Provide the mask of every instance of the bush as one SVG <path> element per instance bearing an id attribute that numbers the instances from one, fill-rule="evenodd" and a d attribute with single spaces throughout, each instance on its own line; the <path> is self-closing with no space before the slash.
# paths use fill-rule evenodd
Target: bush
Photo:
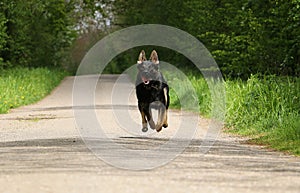
<path id="1" fill-rule="evenodd" d="M 51 66 L 59 64 L 66 48 L 70 47 L 76 35 L 75 31 L 71 29 L 72 21 L 69 17 L 66 2 L 63 0 L 51 0 L 43 2 L 44 1 L 30 0 L 25 1 L 17 0 L 0 0 L 0 24 L 1 28 L 0 35 L 0 57 L 7 63 L 18 65 L 31 67 L 44 66 Z"/>
<path id="2" fill-rule="evenodd" d="M 171 0 L 158 1 L 151 0 L 143 3 L 139 0 L 132 0 L 126 1 L 120 0 L 116 0 L 116 23 L 127 26 L 150 23 L 154 23 L 170 25 L 186 31 L 198 38 L 211 52 L 226 77 L 238 77 L 246 80 L 251 74 L 262 73 L 270 75 L 283 75 L 300 76 L 300 70 L 300 0 L 266 0 L 262 1 L 256 0 L 224 0 L 220 1 L 204 0 L 191 0 L 187 1 Z"/>
<path id="3" fill-rule="evenodd" d="M 3 56 L 3 51 L 5 50 L 7 41 L 6 27 L 6 23 L 7 21 L 4 14 L 0 12 L 0 69 L 3 65 L 4 67 L 3 59 L 2 54 Z M 1 7 L 1 3 L 0 5 Z"/>

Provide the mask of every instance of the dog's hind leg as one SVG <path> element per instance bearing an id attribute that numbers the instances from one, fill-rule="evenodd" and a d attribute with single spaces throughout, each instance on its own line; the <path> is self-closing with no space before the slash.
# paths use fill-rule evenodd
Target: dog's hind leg
<path id="1" fill-rule="evenodd" d="M 155 129 L 155 124 L 152 117 L 152 113 L 150 109 L 149 108 L 149 112 L 146 116 L 149 123 L 151 129 Z"/>
<path id="2" fill-rule="evenodd" d="M 166 109 L 164 107 L 160 107 L 158 110 L 158 121 L 156 127 L 156 131 L 159 132 L 161 131 L 163 126 L 164 126 L 165 119 Z"/>
<path id="3" fill-rule="evenodd" d="M 163 127 L 166 128 L 168 127 L 168 119 L 167 115 L 168 113 L 169 99 L 168 88 L 164 88 L 163 91 L 165 99 L 165 107 L 163 115 Z"/>

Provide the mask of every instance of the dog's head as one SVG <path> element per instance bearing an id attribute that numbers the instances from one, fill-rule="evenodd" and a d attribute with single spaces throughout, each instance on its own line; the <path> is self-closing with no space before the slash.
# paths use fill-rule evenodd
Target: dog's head
<path id="1" fill-rule="evenodd" d="M 151 54 L 150 60 L 148 60 L 146 59 L 146 55 L 144 50 L 142 50 L 139 56 L 137 63 L 137 67 L 139 71 L 139 75 L 138 75 L 141 80 L 142 83 L 146 85 L 151 84 L 149 83 L 153 80 L 159 80 L 160 76 L 159 68 L 159 64 L 158 55 L 156 51 L 154 49 Z"/>

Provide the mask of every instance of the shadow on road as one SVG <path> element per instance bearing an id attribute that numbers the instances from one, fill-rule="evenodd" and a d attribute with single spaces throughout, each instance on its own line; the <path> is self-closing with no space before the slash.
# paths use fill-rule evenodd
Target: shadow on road
<path id="1" fill-rule="evenodd" d="M 40 139 L 24 141 L 0 142 L 0 173 L 7 173 L 60 172 L 99 172 L 99 170 L 108 170 L 112 167 L 106 164 L 91 153 L 82 140 L 78 138 L 65 138 L 61 139 Z M 243 145 L 225 141 L 217 141 L 207 154 L 199 153 L 199 148 L 204 141 L 198 140 L 192 140 L 190 144 L 185 151 L 169 164 L 163 167 L 166 169 L 175 164 L 178 168 L 181 162 L 185 169 L 192 171 L 196 169 L 227 170 L 227 171 L 239 169 L 252 171 L 251 170 L 267 172 L 291 172 L 298 176 L 300 170 L 299 162 L 286 162 L 284 156 L 278 157 L 274 157 L 273 153 L 262 150 L 258 151 L 257 148 L 252 149 Z M 127 148 L 132 149 L 145 150 L 158 147 L 169 141 L 168 139 L 141 137 L 121 137 L 112 140 L 115 142 L 122 145 Z M 111 150 L 110 143 L 107 139 L 96 139 L 92 143 L 97 144 L 99 148 L 106 152 L 106 156 L 118 156 Z M 167 153 L 172 152 L 172 149 L 162 149 Z M 180 145 L 182 139 L 176 140 Z M 176 147 L 176 143 L 174 143 L 174 148 Z M 285 167 L 287 165 L 290 167 Z"/>

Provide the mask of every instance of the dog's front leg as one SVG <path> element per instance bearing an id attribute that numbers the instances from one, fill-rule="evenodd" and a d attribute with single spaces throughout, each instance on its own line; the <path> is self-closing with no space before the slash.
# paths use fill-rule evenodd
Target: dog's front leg
<path id="1" fill-rule="evenodd" d="M 168 115 L 168 110 L 165 110 L 164 113 L 164 117 L 163 115 L 164 118 L 163 127 L 166 128 L 168 127 L 168 118 L 167 113 Z"/>
<path id="2" fill-rule="evenodd" d="M 142 120 L 142 130 L 143 132 L 147 132 L 148 130 L 146 116 L 144 112 L 145 111 L 139 111 L 141 112 Z"/>
<path id="3" fill-rule="evenodd" d="M 147 132 L 148 130 L 147 124 L 146 115 L 144 111 L 143 107 L 139 102 L 138 106 L 142 119 L 142 130 L 143 132 Z"/>

